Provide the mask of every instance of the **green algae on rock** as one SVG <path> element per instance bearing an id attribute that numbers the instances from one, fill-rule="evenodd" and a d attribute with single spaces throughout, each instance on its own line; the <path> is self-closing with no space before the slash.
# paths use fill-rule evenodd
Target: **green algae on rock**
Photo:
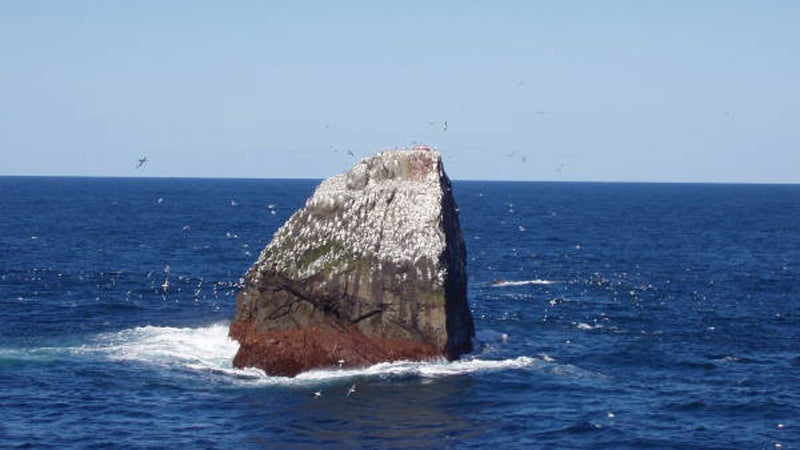
<path id="1" fill-rule="evenodd" d="M 233 363 L 237 367 L 259 367 L 269 374 L 291 376 L 311 368 L 357 366 L 402 359 L 455 358 L 471 350 L 474 325 L 466 297 L 466 251 L 450 182 L 437 152 L 420 147 L 410 150 L 385 151 L 361 160 L 349 171 L 324 180 L 302 208 L 279 229 L 245 277 L 245 284 L 237 299 L 236 315 L 229 332 L 241 345 Z"/>

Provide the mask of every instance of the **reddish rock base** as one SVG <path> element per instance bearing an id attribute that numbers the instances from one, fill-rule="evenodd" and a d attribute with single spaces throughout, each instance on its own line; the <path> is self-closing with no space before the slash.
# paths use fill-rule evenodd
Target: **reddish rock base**
<path id="1" fill-rule="evenodd" d="M 442 351 L 427 343 L 410 341 L 369 338 L 354 327 L 344 328 L 334 323 L 330 323 L 307 329 L 262 332 L 253 328 L 250 322 L 236 321 L 231 324 L 230 336 L 240 342 L 240 347 L 233 361 L 233 365 L 238 368 L 255 367 L 264 370 L 267 374 L 282 376 L 294 376 L 302 372 L 317 368 L 359 367 L 384 362 L 403 360 L 427 360 L 444 357 Z"/>

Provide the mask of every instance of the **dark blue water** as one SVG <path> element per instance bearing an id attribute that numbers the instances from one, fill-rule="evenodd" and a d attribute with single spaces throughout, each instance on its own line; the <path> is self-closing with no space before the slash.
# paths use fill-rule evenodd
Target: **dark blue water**
<path id="1" fill-rule="evenodd" d="M 313 190 L 316 181 L 15 178 L 0 178 L 0 447 L 57 448 L 463 448 L 800 448 L 800 186 L 455 182 L 455 191 L 469 255 L 469 294 L 481 343 L 474 355 L 455 363 L 397 363 L 350 371 L 320 371 L 292 380 L 232 369 L 229 363 L 237 346 L 225 337 L 240 278 L 275 231 Z"/>

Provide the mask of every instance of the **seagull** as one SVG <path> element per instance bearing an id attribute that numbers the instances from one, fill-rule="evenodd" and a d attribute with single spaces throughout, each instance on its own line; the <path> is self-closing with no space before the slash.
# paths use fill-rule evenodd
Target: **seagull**
<path id="1" fill-rule="evenodd" d="M 322 391 L 317 391 L 313 393 L 313 397 L 316 398 L 318 398 L 322 396 Z"/>
<path id="2" fill-rule="evenodd" d="M 170 283 L 169 284 L 170 266 L 166 264 L 164 271 L 166 275 L 165 274 L 165 279 L 161 286 L 164 293 L 168 290 Z"/>
<path id="3" fill-rule="evenodd" d="M 345 360 L 344 359 L 340 359 L 336 362 L 338 363 L 338 367 L 341 368 L 345 362 Z"/>
<path id="4" fill-rule="evenodd" d="M 354 154 L 351 150 L 347 150 L 347 154 L 350 156 L 354 156 Z"/>
<path id="5" fill-rule="evenodd" d="M 136 166 L 137 169 L 141 168 L 144 164 L 148 161 L 147 156 L 141 157 L 143 158 L 138 159 L 138 163 Z"/>
<path id="6" fill-rule="evenodd" d="M 354 383 L 348 390 L 346 397 L 350 397 L 356 390 L 356 383 Z"/>
<path id="7" fill-rule="evenodd" d="M 522 78 L 524 79 L 519 80 L 516 84 L 516 88 L 519 88 L 525 83 L 526 79 Z"/>
<path id="8" fill-rule="evenodd" d="M 443 132 L 446 132 L 448 128 L 448 122 L 446 121 L 444 121 L 443 126 Z"/>

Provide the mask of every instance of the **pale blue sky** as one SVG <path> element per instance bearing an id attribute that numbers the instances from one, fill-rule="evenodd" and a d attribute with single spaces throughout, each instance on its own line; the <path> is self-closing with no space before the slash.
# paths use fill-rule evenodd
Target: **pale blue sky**
<path id="1" fill-rule="evenodd" d="M 423 142 L 443 152 L 448 173 L 458 179 L 750 182 L 800 182 L 800 1 L 405 1 L 401 2 L 21 1 L 0 2 L 0 175 L 196 176 L 207 177 L 325 177 L 348 168 L 357 157 L 382 149 Z M 141 170 L 133 168 L 143 154 L 151 160 Z"/>

